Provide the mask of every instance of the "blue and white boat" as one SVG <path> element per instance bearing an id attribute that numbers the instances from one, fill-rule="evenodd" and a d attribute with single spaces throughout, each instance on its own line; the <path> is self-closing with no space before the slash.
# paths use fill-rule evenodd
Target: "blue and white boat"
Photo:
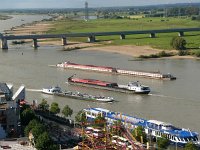
<path id="1" fill-rule="evenodd" d="M 199 134 L 197 132 L 193 132 L 188 129 L 180 128 L 178 128 L 174 126 L 171 124 L 155 120 L 148 120 L 131 116 L 122 113 L 116 112 L 114 112 L 106 109 L 100 108 L 85 108 L 84 111 L 88 120 L 91 121 L 95 118 L 100 114 L 106 118 L 108 125 L 110 125 L 114 123 L 116 121 L 120 120 L 126 128 L 128 128 L 131 130 L 139 126 L 142 126 L 145 130 L 146 134 L 155 137 L 153 138 L 161 137 L 164 135 L 169 139 L 172 144 L 175 144 L 179 146 L 183 146 L 189 142 L 192 142 L 198 145 L 200 144 L 199 140 L 198 142 L 198 138 Z"/>

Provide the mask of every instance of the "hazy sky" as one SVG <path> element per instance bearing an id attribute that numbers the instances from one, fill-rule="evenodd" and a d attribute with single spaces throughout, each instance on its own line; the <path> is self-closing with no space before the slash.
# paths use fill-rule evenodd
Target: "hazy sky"
<path id="1" fill-rule="evenodd" d="M 0 9 L 5 8 L 82 8 L 84 5 L 85 0 L 0 0 Z M 200 2 L 200 0 L 87 0 L 89 4 L 89 7 L 99 7 L 118 6 L 135 6 L 148 5 L 161 4 L 178 3 L 193 2 L 191 3 Z"/>

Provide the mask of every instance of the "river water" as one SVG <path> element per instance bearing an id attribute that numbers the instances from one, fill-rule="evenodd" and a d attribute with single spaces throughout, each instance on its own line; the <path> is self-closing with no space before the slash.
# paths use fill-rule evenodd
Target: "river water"
<path id="1" fill-rule="evenodd" d="M 0 51 L 0 81 L 14 84 L 15 87 L 24 84 L 28 90 L 27 91 L 27 100 L 31 102 L 36 98 L 39 104 L 43 98 L 48 100 L 49 104 L 53 102 L 58 102 L 61 109 L 67 104 L 73 109 L 75 113 L 84 108 L 91 107 L 101 107 L 115 111 L 122 112 L 139 117 L 149 119 L 154 119 L 174 124 L 175 126 L 187 128 L 191 129 L 200 133 L 200 96 L 200 85 L 199 81 L 200 69 L 200 61 L 189 59 L 166 59 L 139 61 L 133 61 L 132 57 L 114 53 L 108 53 L 100 51 L 83 51 L 79 50 L 71 51 L 63 51 L 63 46 L 42 46 L 35 50 L 29 45 L 14 45 L 16 46 L 9 45 L 9 51 Z M 121 76 L 74 70 L 65 70 L 60 68 L 50 67 L 47 65 L 53 65 L 64 61 L 69 61 L 77 63 L 102 65 L 122 68 L 132 70 L 159 71 L 167 73 L 169 72 L 176 76 L 178 80 L 172 81 L 166 81 L 133 77 L 131 76 Z M 129 82 L 138 80 L 143 84 L 150 86 L 152 90 L 151 95 L 139 95 L 119 93 L 114 92 L 74 86 L 66 84 L 67 78 L 75 73 L 77 77 L 86 78 L 91 78 L 116 82 L 121 84 L 125 84 Z M 93 102 L 89 102 L 60 97 L 56 97 L 43 94 L 37 91 L 46 86 L 59 85 L 62 89 L 69 90 L 75 90 L 92 94 L 109 96 L 113 96 L 117 101 L 117 102 L 106 104 Z M 9 20 L 5 21 L 0 21 L 0 26 L 6 27 Z M 13 22 L 12 27 L 20 24 Z M 31 15 L 26 19 L 30 20 Z"/>

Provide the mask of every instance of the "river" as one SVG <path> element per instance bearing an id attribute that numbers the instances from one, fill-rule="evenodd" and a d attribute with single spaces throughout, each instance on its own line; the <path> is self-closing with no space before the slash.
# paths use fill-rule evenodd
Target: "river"
<path id="1" fill-rule="evenodd" d="M 160 59 L 140 61 L 132 61 L 132 57 L 114 53 L 108 53 L 100 51 L 83 51 L 79 50 L 71 51 L 62 51 L 63 47 L 61 46 L 42 46 L 35 50 L 29 45 L 9 45 L 9 51 L 0 51 L 0 81 L 14 84 L 15 87 L 24 84 L 28 90 L 26 94 L 27 100 L 31 102 L 36 98 L 39 104 L 44 97 L 49 103 L 58 102 L 61 109 L 67 104 L 73 109 L 75 113 L 84 108 L 91 107 L 101 107 L 115 111 L 122 112 L 139 117 L 149 119 L 154 119 L 174 124 L 176 126 L 190 129 L 200 133 L 200 97 L 199 99 L 200 89 L 199 79 L 200 71 L 200 61 L 191 59 Z M 92 72 L 73 70 L 64 70 L 60 68 L 50 67 L 47 65 L 53 65 L 64 61 L 68 61 L 85 64 L 92 64 L 110 66 L 132 70 L 159 71 L 167 73 L 169 72 L 176 76 L 178 80 L 172 81 L 166 81 L 125 76 L 104 74 Z M 77 77 L 86 78 L 91 78 L 117 82 L 118 83 L 125 84 L 131 81 L 135 81 L 137 80 L 146 85 L 150 86 L 152 90 L 151 95 L 139 95 L 119 93 L 88 88 L 74 86 L 66 84 L 67 78 L 75 73 Z M 36 90 L 53 85 L 59 85 L 62 89 L 71 90 L 75 90 L 92 94 L 112 96 L 118 101 L 116 102 L 107 104 L 92 102 L 81 101 L 68 98 L 58 97 L 42 94 Z M 8 26 L 8 20 L 6 21 L 0 21 L 0 26 L 9 28 L 20 24 L 14 22 Z M 31 20 L 42 19 L 36 17 Z M 26 18 L 30 21 L 31 16 Z M 23 22 L 27 22 L 25 18 Z"/>

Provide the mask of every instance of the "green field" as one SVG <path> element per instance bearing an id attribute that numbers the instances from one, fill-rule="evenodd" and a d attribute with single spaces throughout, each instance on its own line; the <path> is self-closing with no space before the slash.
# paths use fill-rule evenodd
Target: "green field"
<path id="1" fill-rule="evenodd" d="M 87 21 L 81 20 L 68 20 L 70 19 L 56 21 L 52 22 L 55 28 L 47 32 L 50 33 L 67 33 L 88 32 L 99 32 L 120 31 L 141 30 L 158 29 L 181 28 L 185 28 L 200 27 L 200 21 L 192 21 L 191 18 L 140 18 L 138 19 L 100 19 Z M 112 41 L 111 45 L 149 45 L 155 48 L 164 49 L 172 49 L 170 46 L 170 42 L 173 37 L 178 35 L 178 33 L 167 33 L 163 34 L 156 34 L 156 38 L 149 38 L 149 35 L 141 34 L 143 35 L 128 35 L 125 40 L 120 40 L 118 36 L 109 36 L 95 37 L 99 42 L 105 44 L 109 43 L 104 41 Z M 200 32 L 186 32 L 184 37 L 187 42 L 187 49 L 199 49 L 200 45 Z M 76 40 L 83 41 L 86 41 L 86 38 L 76 38 Z M 74 38 L 70 40 L 75 40 Z"/>

